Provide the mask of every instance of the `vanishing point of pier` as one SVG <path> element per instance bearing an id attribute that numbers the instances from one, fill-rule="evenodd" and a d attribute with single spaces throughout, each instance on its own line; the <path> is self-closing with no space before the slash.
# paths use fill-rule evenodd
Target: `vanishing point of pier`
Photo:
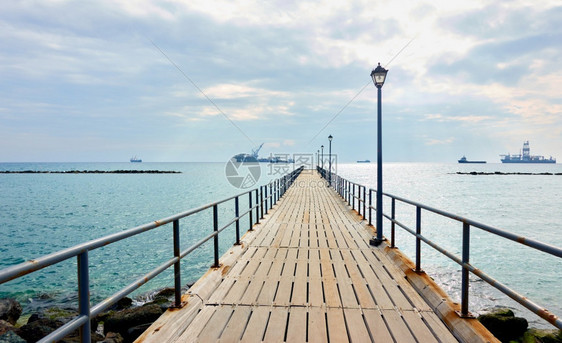
<path id="1" fill-rule="evenodd" d="M 309 170 L 303 172 L 264 219 L 241 238 L 239 245 L 234 245 L 220 260 L 220 265 L 209 270 L 182 298 L 183 306 L 178 309 L 169 309 L 136 342 L 262 342 L 424 342 L 498 342 L 495 338 L 473 318 L 462 319 L 454 312 L 458 309 L 427 275 L 412 271 L 412 263 L 386 244 L 374 248 L 368 243 L 373 234 L 372 229 L 333 189 L 329 188 L 317 172 Z"/>

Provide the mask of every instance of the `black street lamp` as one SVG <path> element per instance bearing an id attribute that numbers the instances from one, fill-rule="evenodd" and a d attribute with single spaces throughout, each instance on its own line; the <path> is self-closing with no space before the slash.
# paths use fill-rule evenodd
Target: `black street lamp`
<path id="1" fill-rule="evenodd" d="M 323 170 L 324 168 L 324 163 L 323 154 L 323 150 L 324 146 L 322 144 L 321 147 L 321 161 L 322 165 L 321 166 Z"/>
<path id="2" fill-rule="evenodd" d="M 328 138 L 329 140 L 329 171 L 328 178 L 329 184 L 331 187 L 331 179 L 332 167 L 331 150 L 331 143 L 333 138 L 331 134 L 330 134 Z"/>
<path id="3" fill-rule="evenodd" d="M 317 153 L 317 167 L 321 166 L 320 165 L 320 151 L 318 148 Z"/>
<path id="4" fill-rule="evenodd" d="M 374 237 L 370 240 L 370 244 L 376 246 L 380 245 L 383 240 L 382 213 L 383 209 L 382 202 L 383 187 L 382 180 L 382 94 L 381 89 L 385 81 L 388 70 L 384 69 L 378 62 L 378 65 L 370 74 L 375 85 L 378 91 L 378 106 L 377 129 L 377 180 L 376 203 L 376 238 Z"/>

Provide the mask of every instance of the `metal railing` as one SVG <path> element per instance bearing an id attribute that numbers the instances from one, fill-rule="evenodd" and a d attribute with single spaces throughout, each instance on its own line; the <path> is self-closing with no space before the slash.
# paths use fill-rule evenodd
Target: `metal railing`
<path id="1" fill-rule="evenodd" d="M 486 282 L 556 327 L 562 330 L 562 320 L 544 307 L 537 304 L 470 264 L 470 228 L 476 228 L 562 259 L 562 249 L 542 242 L 521 236 L 463 217 L 394 195 L 383 192 L 383 196 L 391 199 L 390 214 L 382 212 L 383 217 L 390 221 L 391 227 L 390 248 L 396 248 L 395 231 L 397 226 L 416 237 L 415 258 L 415 272 L 422 272 L 421 265 L 421 241 L 425 243 L 461 266 L 461 310 L 459 314 L 462 317 L 469 317 L 469 272 Z M 423 235 L 421 221 L 422 210 L 436 214 L 462 223 L 462 256 L 458 256 L 448 251 Z M 331 185 L 349 205 L 361 215 L 371 225 L 371 210 L 377 210 L 373 205 L 373 194 L 375 190 L 353 182 L 332 173 L 331 180 Z M 416 225 L 415 230 L 396 220 L 396 202 L 414 206 L 416 210 Z M 328 181 L 328 171 L 318 167 L 318 172 Z"/>
<path id="2" fill-rule="evenodd" d="M 0 270 L 0 285 L 7 282 L 71 258 L 76 257 L 78 266 L 78 316 L 42 339 L 38 342 L 50 342 L 59 340 L 78 329 L 80 330 L 81 342 L 90 342 L 91 336 L 90 320 L 130 293 L 172 266 L 174 266 L 175 307 L 181 307 L 181 281 L 180 260 L 213 238 L 214 246 L 214 262 L 212 267 L 219 267 L 219 233 L 235 223 L 236 239 L 235 245 L 240 244 L 240 219 L 247 215 L 249 216 L 249 231 L 253 230 L 253 225 L 257 224 L 287 190 L 304 168 L 300 168 L 267 184 L 222 200 L 193 209 L 159 220 L 87 242 Z M 173 257 L 106 299 L 91 307 L 89 295 L 90 291 L 88 252 L 115 242 L 149 231 L 166 224 L 173 224 Z M 179 220 L 211 208 L 213 212 L 213 232 L 209 234 L 185 250 L 180 252 Z M 234 207 L 235 217 L 219 229 L 218 218 L 218 206 L 234 199 Z M 239 198 L 248 195 L 248 208 L 244 213 L 240 213 Z M 255 205 L 252 199 L 255 195 Z M 255 210 L 255 224 L 253 217 Z"/>

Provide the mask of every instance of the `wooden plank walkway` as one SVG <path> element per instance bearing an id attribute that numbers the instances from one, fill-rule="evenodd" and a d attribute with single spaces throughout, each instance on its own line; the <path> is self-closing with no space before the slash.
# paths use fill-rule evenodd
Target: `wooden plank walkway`
<path id="1" fill-rule="evenodd" d="M 244 236 L 243 247 L 234 247 L 221 260 L 221 272 L 208 272 L 183 298 L 188 304 L 181 309 L 168 311 L 139 338 L 137 342 L 239 342 L 284 342 L 458 342 L 435 313 L 406 280 L 404 274 L 389 258 L 382 247 L 373 248 L 367 244 L 371 236 L 357 214 L 351 211 L 334 190 L 326 188 L 316 172 L 304 171 L 293 186 L 255 229 Z"/>

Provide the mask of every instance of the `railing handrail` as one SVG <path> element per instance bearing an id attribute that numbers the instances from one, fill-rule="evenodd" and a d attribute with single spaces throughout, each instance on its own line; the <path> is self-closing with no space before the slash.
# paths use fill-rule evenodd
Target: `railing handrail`
<path id="1" fill-rule="evenodd" d="M 384 195 L 392 199 L 393 198 L 400 201 L 426 210 L 449 218 L 461 222 L 469 224 L 471 226 L 476 227 L 488 232 L 502 237 L 524 245 L 526 245 L 541 251 L 558 257 L 562 257 L 562 249 L 547 243 L 517 235 L 507 231 L 485 224 L 472 220 L 468 218 L 447 212 L 443 210 L 437 209 L 421 203 L 383 192 Z M 374 189 L 370 188 L 370 190 L 377 191 Z"/>
<path id="2" fill-rule="evenodd" d="M 263 219 L 265 202 L 265 214 L 289 188 L 304 168 L 303 165 L 289 173 L 258 187 L 221 200 L 206 204 L 168 217 L 95 239 L 46 255 L 11 266 L 0 270 L 0 285 L 7 282 L 74 257 L 78 257 L 79 309 L 79 315 L 38 342 L 43 342 L 59 340 L 80 327 L 81 342 L 90 342 L 90 319 L 135 290 L 165 270 L 174 265 L 177 269 L 175 287 L 176 298 L 175 306 L 181 307 L 179 272 L 179 261 L 213 237 L 215 241 L 215 266 L 218 266 L 218 234 L 236 222 L 237 245 L 239 238 L 239 220 L 248 213 L 250 220 L 249 230 L 252 230 L 253 225 L 259 224 L 260 210 Z M 113 243 L 154 229 L 170 223 L 174 223 L 174 257 L 165 262 L 111 296 L 91 307 L 89 298 L 89 279 L 88 252 Z M 179 220 L 213 207 L 214 231 L 183 251 L 179 252 Z M 217 206 L 235 199 L 235 217 L 222 227 L 218 229 Z M 249 193 L 248 210 L 240 215 L 238 208 L 239 204 L 238 199 Z M 270 188 L 270 194 L 264 198 L 262 190 Z M 253 205 L 251 194 L 256 191 L 255 205 Z M 256 209 L 256 222 L 254 223 L 252 213 Z M 81 270 L 80 265 L 84 265 L 86 270 Z M 259 192 L 261 199 L 256 198 Z M 271 199 L 268 204 L 267 199 Z"/>
<path id="3" fill-rule="evenodd" d="M 382 194 L 392 200 L 391 207 L 392 215 L 382 213 L 383 217 L 388 219 L 391 223 L 391 236 L 390 247 L 395 248 L 395 224 L 416 237 L 416 271 L 421 272 L 421 250 L 420 245 L 422 241 L 455 262 L 462 266 L 461 303 L 461 315 L 468 316 L 468 285 L 469 281 L 468 272 L 470 272 L 502 292 L 556 327 L 562 330 L 562 320 L 548 310 L 516 292 L 469 263 L 470 227 L 474 227 L 545 253 L 562 258 L 562 249 L 558 247 L 536 240 L 517 235 L 497 228 L 414 201 L 383 192 Z M 462 257 L 457 256 L 438 245 L 421 234 L 421 209 L 458 221 L 463 224 Z M 355 209 L 355 199 L 358 203 L 357 211 L 360 215 L 361 203 L 363 203 L 363 219 L 366 219 L 365 210 L 367 199 L 364 186 L 341 177 L 335 173 L 331 173 L 332 187 Z M 409 228 L 395 218 L 395 204 L 396 200 L 416 207 L 416 229 Z M 378 211 L 373 205 L 371 199 L 371 192 L 378 192 L 374 189 L 369 187 L 369 203 L 367 207 L 369 211 L 369 225 L 371 225 L 371 210 Z M 319 174 L 327 180 L 328 171 L 318 167 Z M 355 196 L 355 186 L 363 187 L 363 197 L 361 197 L 361 191 Z"/>

